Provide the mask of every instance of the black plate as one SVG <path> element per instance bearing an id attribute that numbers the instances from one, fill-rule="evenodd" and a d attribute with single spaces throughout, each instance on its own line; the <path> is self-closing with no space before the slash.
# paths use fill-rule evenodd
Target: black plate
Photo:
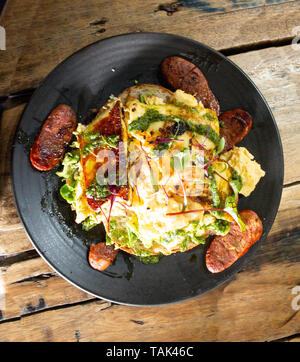
<path id="1" fill-rule="evenodd" d="M 20 217 L 31 241 L 40 254 L 59 274 L 78 287 L 94 295 L 117 303 L 133 305 L 158 305 L 177 302 L 198 296 L 220 285 L 237 273 L 266 237 L 273 223 L 281 197 L 283 177 L 283 158 L 281 142 L 275 121 L 266 102 L 252 81 L 234 64 L 221 54 L 198 42 L 171 34 L 145 33 L 136 33 L 109 38 L 90 45 L 71 56 L 54 69 L 35 92 L 23 115 L 17 130 L 13 149 L 12 164 L 13 187 L 15 200 Z M 241 145 L 246 146 L 267 173 L 250 197 L 240 199 L 239 209 L 251 209 L 257 212 L 263 222 L 264 232 L 259 242 L 252 247 L 249 252 L 231 267 L 223 272 L 215 275 L 208 272 L 205 266 L 205 254 L 207 246 L 200 246 L 187 252 L 164 257 L 157 265 L 144 265 L 134 257 L 120 251 L 113 265 L 103 272 L 93 270 L 89 265 L 87 259 L 87 243 L 104 240 L 104 232 L 100 226 L 88 232 L 83 232 L 80 226 L 75 224 L 74 215 L 69 206 L 59 195 L 60 179 L 55 175 L 56 169 L 49 172 L 39 172 L 32 167 L 29 160 L 29 152 L 33 142 L 43 122 L 54 107 L 61 103 L 69 104 L 77 113 L 79 122 L 84 122 L 89 115 L 89 110 L 103 105 L 111 94 L 117 95 L 127 87 L 134 85 L 135 81 L 142 83 L 164 84 L 159 73 L 159 65 L 164 58 L 173 55 L 179 55 L 188 59 L 199 66 L 206 76 L 213 92 L 219 100 L 222 111 L 237 108 L 245 109 L 253 116 L 254 122 L 253 128 Z"/>

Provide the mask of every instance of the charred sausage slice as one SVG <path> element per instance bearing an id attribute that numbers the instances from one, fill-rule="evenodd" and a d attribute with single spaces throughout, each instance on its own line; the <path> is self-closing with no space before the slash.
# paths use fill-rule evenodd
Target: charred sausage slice
<path id="1" fill-rule="evenodd" d="M 235 109 L 233 110 L 227 111 L 223 113 L 219 116 L 220 126 L 221 124 L 220 131 L 220 137 L 225 137 L 225 142 L 224 151 L 231 149 L 234 145 L 241 141 L 247 135 L 250 130 L 252 126 L 252 119 L 251 115 L 247 112 L 243 110 L 239 109 Z"/>
<path id="2" fill-rule="evenodd" d="M 190 94 L 195 95 L 196 98 L 203 103 L 204 107 L 209 108 L 215 111 L 219 116 L 220 110 L 218 101 L 212 92 L 205 77 L 201 71 L 197 66 L 190 62 L 180 57 L 176 56 L 172 56 L 164 59 L 161 65 L 161 70 L 163 75 L 169 84 L 175 89 L 180 89 Z"/>
<path id="3" fill-rule="evenodd" d="M 73 132 L 76 128 L 77 124 L 76 115 L 74 111 L 67 105 L 61 104 L 52 111 L 44 123 L 41 130 L 32 147 L 30 154 L 30 161 L 35 168 L 40 171 L 48 171 L 55 167 L 64 156 L 66 149 L 72 138 Z"/>
<path id="4" fill-rule="evenodd" d="M 224 236 L 216 236 L 209 247 L 206 254 L 206 265 L 209 271 L 213 273 L 218 273 L 229 267 L 248 251 L 249 248 L 261 237 L 263 228 L 262 223 L 258 215 L 253 210 L 242 210 L 239 214 L 246 226 L 246 230 L 241 231 L 239 226 L 235 223 L 233 223 L 229 232 Z"/>
<path id="5" fill-rule="evenodd" d="M 89 259 L 89 263 L 91 267 L 97 270 L 102 271 L 106 269 L 113 261 L 117 255 L 118 251 L 117 248 L 115 251 L 114 246 L 105 245 L 107 244 L 104 242 L 100 242 L 100 243 L 93 245 L 90 247 L 88 259 Z"/>

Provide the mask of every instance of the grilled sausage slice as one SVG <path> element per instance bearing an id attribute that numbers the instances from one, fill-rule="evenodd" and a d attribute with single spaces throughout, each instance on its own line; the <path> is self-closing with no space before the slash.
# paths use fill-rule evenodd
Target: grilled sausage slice
<path id="1" fill-rule="evenodd" d="M 115 251 L 114 246 L 105 245 L 107 244 L 104 242 L 100 242 L 100 243 L 93 245 L 90 247 L 88 259 L 89 259 L 89 263 L 91 267 L 97 270 L 102 271 L 106 269 L 112 263 L 116 256 L 118 252 L 117 248 Z"/>
<path id="2" fill-rule="evenodd" d="M 247 112 L 243 110 L 239 109 L 235 109 L 233 110 L 227 111 L 223 113 L 219 116 L 219 120 L 221 125 L 220 130 L 220 137 L 225 137 L 225 142 L 224 151 L 231 149 L 234 145 L 241 141 L 247 135 L 250 130 L 252 126 L 252 119 L 251 115 Z"/>
<path id="3" fill-rule="evenodd" d="M 35 168 L 40 171 L 48 171 L 55 167 L 63 157 L 67 147 L 73 136 L 73 132 L 76 128 L 77 124 L 76 115 L 74 111 L 67 105 L 61 104 L 52 111 L 44 123 L 41 130 L 32 147 L 30 154 L 30 161 Z"/>
<path id="4" fill-rule="evenodd" d="M 180 89 L 188 93 L 196 96 L 197 100 L 203 103 L 204 107 L 209 108 L 215 111 L 219 116 L 220 110 L 218 101 L 212 92 L 205 77 L 201 71 L 197 66 L 190 62 L 180 57 L 176 56 L 172 56 L 164 59 L 161 65 L 161 70 L 163 75 L 169 84 L 175 89 Z"/>
<path id="5" fill-rule="evenodd" d="M 246 226 L 246 230 L 241 231 L 237 223 L 233 223 L 229 232 L 224 236 L 216 236 L 209 247 L 206 254 L 206 265 L 209 271 L 213 273 L 218 273 L 229 267 L 248 251 L 248 250 L 254 243 L 258 241 L 262 234 L 263 226 L 262 228 L 262 223 L 258 215 L 253 210 L 242 210 L 239 214 Z"/>

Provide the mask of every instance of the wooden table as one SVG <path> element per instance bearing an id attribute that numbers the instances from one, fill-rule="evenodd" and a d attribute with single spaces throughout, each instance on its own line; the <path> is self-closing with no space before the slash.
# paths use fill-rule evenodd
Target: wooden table
<path id="1" fill-rule="evenodd" d="M 18 217 L 12 196 L 10 174 L 10 160 L 11 144 L 15 129 L 27 101 L 26 96 L 15 98 L 16 102 L 6 102 L 7 109 L 3 112 L 1 122 L 0 195 L 0 341 L 269 341 L 273 340 L 300 341 L 300 228 L 300 48 L 295 37 L 300 34 L 300 1 L 262 0 L 227 0 L 164 2 L 153 0 L 135 1 L 119 0 L 43 0 L 27 1 L 24 7 L 24 0 L 8 0 L 0 22 L 6 31 L 6 51 L 0 50 L 0 97 L 4 97 L 36 87 L 54 67 L 73 52 L 100 39 L 127 32 L 150 31 L 180 34 L 204 43 L 226 54 L 250 76 L 265 96 L 273 112 L 280 131 L 284 149 L 285 171 L 282 200 L 274 225 L 267 239 L 247 265 L 229 282 L 209 293 L 190 301 L 164 307 L 131 307 L 114 304 L 98 299 L 74 287 L 55 273 L 39 256 L 26 236 Z"/>

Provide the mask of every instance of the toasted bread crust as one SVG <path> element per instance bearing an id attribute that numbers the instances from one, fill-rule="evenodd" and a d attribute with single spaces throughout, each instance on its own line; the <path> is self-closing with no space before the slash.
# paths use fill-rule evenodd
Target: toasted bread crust
<path id="1" fill-rule="evenodd" d="M 150 94 L 160 98 L 165 102 L 168 103 L 173 95 L 173 92 L 169 90 L 168 89 L 158 85 L 148 84 L 141 84 L 139 85 L 133 86 L 124 90 L 118 97 L 121 101 L 123 105 L 125 105 L 128 97 L 130 96 L 131 97 L 139 99 L 140 95 L 144 95 L 145 96 L 150 95 Z"/>

